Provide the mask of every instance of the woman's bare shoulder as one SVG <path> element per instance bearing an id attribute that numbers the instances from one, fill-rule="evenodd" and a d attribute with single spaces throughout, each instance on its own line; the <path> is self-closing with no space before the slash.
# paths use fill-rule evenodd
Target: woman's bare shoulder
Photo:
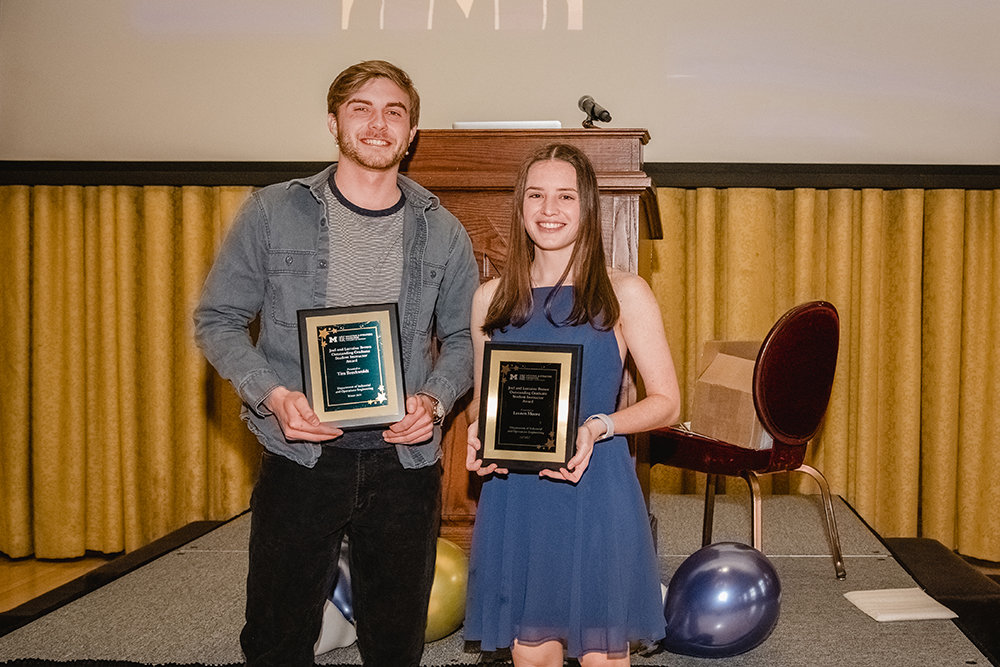
<path id="1" fill-rule="evenodd" d="M 624 306 L 637 302 L 644 303 L 652 296 L 651 288 L 641 276 L 625 271 L 617 269 L 609 269 L 609 275 L 614 291 L 620 303 Z"/>
<path id="2" fill-rule="evenodd" d="M 500 282 L 500 278 L 493 278 L 477 287 L 476 298 L 485 300 L 489 302 L 498 289 Z"/>

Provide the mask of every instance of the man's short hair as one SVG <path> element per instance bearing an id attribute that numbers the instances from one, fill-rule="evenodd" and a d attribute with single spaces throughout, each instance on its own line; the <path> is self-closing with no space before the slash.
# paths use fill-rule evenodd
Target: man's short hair
<path id="1" fill-rule="evenodd" d="M 327 97 L 328 113 L 335 115 L 339 107 L 349 99 L 359 89 L 371 80 L 377 78 L 386 78 L 400 87 L 410 98 L 409 116 L 411 128 L 416 127 L 419 119 L 420 98 L 408 74 L 398 67 L 386 61 L 378 60 L 368 60 L 349 67 L 339 74 L 330 86 Z"/>

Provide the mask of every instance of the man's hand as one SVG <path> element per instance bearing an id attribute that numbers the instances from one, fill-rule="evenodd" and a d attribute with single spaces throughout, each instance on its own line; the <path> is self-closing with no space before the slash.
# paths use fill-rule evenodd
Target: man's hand
<path id="1" fill-rule="evenodd" d="M 275 416 L 286 439 L 290 441 L 302 441 L 319 442 L 326 441 L 342 436 L 344 431 L 329 423 L 322 423 L 309 404 L 308 400 L 303 393 L 289 390 L 283 386 L 279 386 L 270 393 L 263 403 Z"/>
<path id="2" fill-rule="evenodd" d="M 407 445 L 420 443 L 429 440 L 433 434 L 433 424 L 434 406 L 431 399 L 427 396 L 420 394 L 407 397 L 406 406 L 406 414 L 404 418 L 392 425 L 382 434 L 385 441 L 394 444 L 403 444 Z"/>

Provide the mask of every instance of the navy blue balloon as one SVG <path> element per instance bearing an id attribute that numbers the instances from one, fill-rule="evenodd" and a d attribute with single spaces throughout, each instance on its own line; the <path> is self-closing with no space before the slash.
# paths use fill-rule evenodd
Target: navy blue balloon
<path id="1" fill-rule="evenodd" d="M 338 575 L 334 587 L 329 596 L 329 600 L 334 604 L 349 622 L 355 623 L 353 608 L 351 586 L 351 577 L 350 573 L 347 540 L 342 543 L 341 551 L 338 563 Z"/>
<path id="2" fill-rule="evenodd" d="M 728 657 L 752 650 L 768 637 L 777 623 L 780 609 L 781 585 L 772 564 L 761 552 L 746 545 L 732 542 L 723 542 L 703 547 L 684 560 L 670 579 L 664 601 L 665 635 L 662 646 L 671 652 L 699 657 Z"/>

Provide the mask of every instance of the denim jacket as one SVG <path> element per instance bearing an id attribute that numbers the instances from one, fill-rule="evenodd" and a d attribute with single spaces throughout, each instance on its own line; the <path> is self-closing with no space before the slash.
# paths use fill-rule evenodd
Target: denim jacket
<path id="1" fill-rule="evenodd" d="M 244 404 L 241 416 L 266 449 L 311 468 L 320 457 L 321 445 L 285 439 L 276 419 L 262 403 L 270 392 L 279 385 L 302 392 L 297 310 L 325 307 L 329 254 L 329 231 L 323 191 L 336 164 L 313 176 L 268 186 L 253 193 L 238 213 L 207 278 L 194 315 L 196 339 L 207 359 L 236 389 Z M 404 264 L 398 308 L 406 395 L 424 392 L 438 399 L 447 412 L 472 385 L 473 357 L 469 327 L 472 295 L 480 282 L 470 240 L 461 223 L 430 192 L 401 174 L 397 181 L 406 198 L 404 226 Z M 416 468 L 434 464 L 441 456 L 441 428 L 435 428 L 432 440 L 417 445 L 395 446 L 403 467 Z M 251 339 L 250 324 L 259 314 L 260 330 L 256 345 Z M 431 355 L 435 335 L 441 346 L 435 358 Z"/>

